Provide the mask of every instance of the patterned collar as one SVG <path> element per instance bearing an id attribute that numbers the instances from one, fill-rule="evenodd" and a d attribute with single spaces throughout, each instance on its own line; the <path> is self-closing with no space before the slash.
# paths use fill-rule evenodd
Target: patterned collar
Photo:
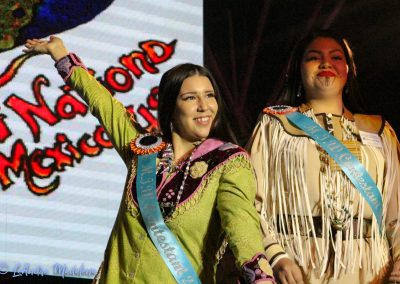
<path id="1" fill-rule="evenodd" d="M 355 121 L 353 114 L 345 107 L 343 107 L 343 116 L 347 119 L 353 122 Z M 305 103 L 302 103 L 298 108 L 299 112 L 303 113 L 312 109 L 310 106 Z"/>
<path id="2" fill-rule="evenodd" d="M 182 170 L 183 166 L 189 160 L 189 156 L 184 159 L 176 165 L 174 167 L 172 162 L 174 154 L 173 153 L 173 148 L 171 143 L 168 143 L 165 150 L 161 154 L 161 156 L 157 171 L 161 169 L 174 171 L 178 170 Z M 210 138 L 203 141 L 193 150 L 193 154 L 190 155 L 190 159 L 194 160 L 215 149 L 225 143 L 215 138 Z"/>

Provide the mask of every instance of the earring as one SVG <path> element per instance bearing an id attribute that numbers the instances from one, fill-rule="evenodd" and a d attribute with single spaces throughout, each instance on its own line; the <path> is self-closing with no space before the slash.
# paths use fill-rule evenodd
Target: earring
<path id="1" fill-rule="evenodd" d="M 302 93 L 302 84 L 300 84 L 297 91 L 296 96 L 298 98 L 300 98 L 302 94 L 301 91 Z"/>
<path id="2" fill-rule="evenodd" d="M 170 130 L 172 134 L 174 130 L 173 124 L 174 123 L 170 122 Z"/>
<path id="3" fill-rule="evenodd" d="M 344 86 L 343 94 L 344 93 L 346 96 L 349 92 L 349 88 L 347 84 Z"/>

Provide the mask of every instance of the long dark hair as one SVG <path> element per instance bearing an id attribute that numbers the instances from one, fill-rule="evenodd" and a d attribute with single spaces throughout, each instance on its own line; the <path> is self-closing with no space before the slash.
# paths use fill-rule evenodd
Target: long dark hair
<path id="1" fill-rule="evenodd" d="M 187 78 L 196 75 L 208 77 L 213 87 L 215 93 L 218 106 L 218 111 L 216 115 L 214 123 L 210 133 L 209 137 L 217 138 L 221 140 L 237 144 L 237 140 L 230 126 L 225 114 L 226 108 L 225 104 L 222 98 L 218 87 L 215 80 L 209 70 L 204 67 L 190 63 L 186 63 L 175 66 L 164 73 L 159 84 L 158 103 L 158 118 L 160 129 L 164 138 L 168 141 L 172 141 L 171 125 L 178 95 L 180 91 L 183 81 Z"/>
<path id="2" fill-rule="evenodd" d="M 311 33 L 300 40 L 295 46 L 290 56 L 284 76 L 281 80 L 280 84 L 268 102 L 268 105 L 284 104 L 286 105 L 297 106 L 305 102 L 305 98 L 304 94 L 298 98 L 297 94 L 302 87 L 301 68 L 302 60 L 307 47 L 313 41 L 318 38 L 333 38 L 343 49 L 347 64 L 349 68 L 347 80 L 344 91 L 343 98 L 344 105 L 353 112 L 365 112 L 365 107 L 359 91 L 357 79 L 357 72 L 352 50 L 347 40 L 331 30 L 319 30 Z"/>

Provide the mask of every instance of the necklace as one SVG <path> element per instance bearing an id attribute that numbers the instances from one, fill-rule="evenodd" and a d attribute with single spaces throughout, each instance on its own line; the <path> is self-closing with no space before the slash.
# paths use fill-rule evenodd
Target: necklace
<path id="1" fill-rule="evenodd" d="M 352 206 L 355 195 L 355 191 L 350 182 L 344 175 L 341 169 L 323 148 L 316 143 L 316 148 L 319 153 L 319 157 L 321 162 L 320 167 L 320 175 L 321 193 L 323 201 L 325 214 L 329 220 L 331 225 L 337 230 L 343 230 L 349 227 L 351 219 L 353 215 L 353 210 Z M 342 115 L 340 119 L 340 122 L 342 134 L 342 143 L 349 149 L 351 153 L 361 160 L 360 148 L 354 134 L 355 132 L 355 126 L 352 125 L 352 122 L 347 119 Z M 332 115 L 326 115 L 324 118 L 326 129 L 331 135 L 335 135 L 332 118 Z M 308 117 L 312 118 L 316 123 L 320 124 L 312 109 L 311 109 L 305 113 Z"/>
<path id="2" fill-rule="evenodd" d="M 197 145 L 190 153 L 189 157 L 186 164 L 183 177 L 182 182 L 176 195 L 176 201 L 174 202 L 165 202 L 165 197 L 160 203 L 160 207 L 165 219 L 173 215 L 176 209 L 182 196 L 183 192 L 185 188 L 185 183 L 188 176 L 193 155 L 197 147 Z M 159 164 L 158 172 L 160 171 L 164 165 L 164 169 L 159 174 L 166 174 L 168 171 L 168 175 L 179 169 L 179 164 L 181 164 L 184 160 L 187 155 L 185 155 L 181 158 L 179 160 L 175 166 L 172 164 L 173 158 L 172 144 L 169 144 L 165 150 L 162 158 Z M 176 193 L 172 192 L 167 194 L 167 196 L 175 195 Z M 165 212 L 168 207 L 171 210 L 167 213 Z"/>
<path id="3" fill-rule="evenodd" d="M 163 153 L 157 168 L 157 172 L 162 169 L 162 173 L 166 172 L 167 170 L 170 174 L 178 170 L 180 170 L 180 165 L 189 157 L 190 159 L 197 145 L 192 149 L 187 152 L 175 162 L 174 161 L 174 155 L 171 143 L 168 143 Z"/>

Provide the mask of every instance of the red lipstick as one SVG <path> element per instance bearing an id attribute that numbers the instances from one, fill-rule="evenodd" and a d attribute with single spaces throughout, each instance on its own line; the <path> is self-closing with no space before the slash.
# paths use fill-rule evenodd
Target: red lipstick
<path id="1" fill-rule="evenodd" d="M 320 71 L 322 72 L 318 73 L 318 76 L 323 77 L 334 77 L 336 76 L 335 73 L 334 73 L 330 71 Z"/>

